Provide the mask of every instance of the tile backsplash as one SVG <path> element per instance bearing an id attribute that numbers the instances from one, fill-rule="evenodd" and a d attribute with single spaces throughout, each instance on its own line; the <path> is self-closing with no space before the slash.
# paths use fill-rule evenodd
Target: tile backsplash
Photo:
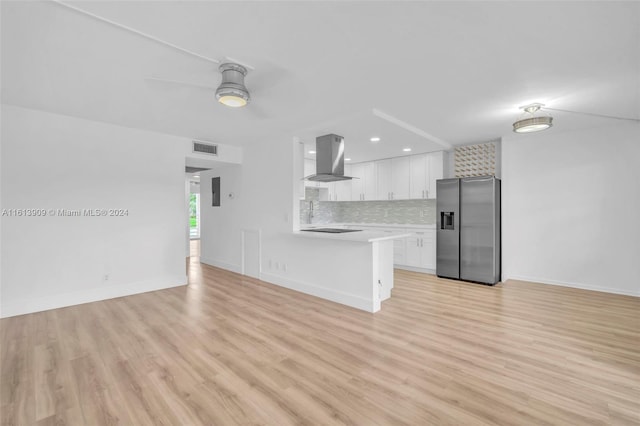
<path id="1" fill-rule="evenodd" d="M 435 224 L 436 218 L 436 199 L 421 200 L 365 201 L 320 201 L 319 190 L 315 188 L 306 188 L 306 199 L 300 201 L 300 224 L 356 223 L 405 224 Z M 310 218 L 311 206 L 313 204 L 313 214 Z"/>

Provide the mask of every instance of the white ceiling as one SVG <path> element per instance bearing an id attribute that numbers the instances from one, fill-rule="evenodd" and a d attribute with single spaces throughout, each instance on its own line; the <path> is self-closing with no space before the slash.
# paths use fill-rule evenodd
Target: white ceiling
<path id="1" fill-rule="evenodd" d="M 420 153 L 443 148 L 424 134 L 453 145 L 492 140 L 510 133 L 520 105 L 535 101 L 556 108 L 638 118 L 640 113 L 640 3 L 634 2 L 195 2 L 68 2 L 76 7 L 211 58 L 231 57 L 254 67 L 245 80 L 254 100 L 247 108 L 231 109 L 217 104 L 211 90 L 149 80 L 154 77 L 185 81 L 214 88 L 220 83 L 216 65 L 87 16 L 53 2 L 2 2 L 2 102 L 171 134 L 244 146 L 297 136 L 312 146 L 314 137 L 329 132 L 345 135 L 347 155 L 355 161 L 399 155 L 405 145 Z M 554 112 L 554 133 L 579 127 L 611 124 L 611 120 Z M 375 108 L 419 130 L 411 131 L 372 114 Z M 368 138 L 379 132 L 382 142 L 372 146 Z"/>

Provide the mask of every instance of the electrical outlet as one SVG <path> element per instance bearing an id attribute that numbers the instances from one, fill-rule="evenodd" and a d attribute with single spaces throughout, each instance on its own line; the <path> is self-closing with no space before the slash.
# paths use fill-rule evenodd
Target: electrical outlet
<path id="1" fill-rule="evenodd" d="M 278 270 L 279 270 L 279 262 L 276 261 L 275 264 L 275 269 Z"/>
<path id="2" fill-rule="evenodd" d="M 282 265 L 282 271 L 285 272 L 287 271 L 287 266 L 284 262 Z"/>
<path id="3" fill-rule="evenodd" d="M 109 278 L 109 274 L 105 274 L 104 277 L 104 281 L 108 281 L 110 277 Z"/>

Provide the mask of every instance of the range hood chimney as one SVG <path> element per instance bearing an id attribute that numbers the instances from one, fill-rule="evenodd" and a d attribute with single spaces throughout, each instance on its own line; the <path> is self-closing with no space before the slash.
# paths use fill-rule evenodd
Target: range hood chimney
<path id="1" fill-rule="evenodd" d="M 344 176 L 344 137 L 333 134 L 316 137 L 316 174 L 305 177 L 305 180 L 320 182 L 331 182 L 354 179 L 352 177 Z"/>

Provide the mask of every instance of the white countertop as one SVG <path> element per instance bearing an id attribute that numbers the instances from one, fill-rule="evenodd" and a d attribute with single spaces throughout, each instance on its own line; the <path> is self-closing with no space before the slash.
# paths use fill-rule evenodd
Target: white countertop
<path id="1" fill-rule="evenodd" d="M 292 235 L 306 238 L 317 239 L 326 239 L 338 241 L 346 241 L 366 243 L 371 243 L 381 241 L 403 238 L 411 236 L 411 233 L 405 233 L 400 231 L 396 232 L 388 232 L 369 230 L 364 230 L 355 232 L 339 233 L 308 232 L 304 231 L 294 231 Z M 332 226 L 323 225 L 325 226 L 313 226 L 316 228 L 320 227 L 327 228 Z"/>

